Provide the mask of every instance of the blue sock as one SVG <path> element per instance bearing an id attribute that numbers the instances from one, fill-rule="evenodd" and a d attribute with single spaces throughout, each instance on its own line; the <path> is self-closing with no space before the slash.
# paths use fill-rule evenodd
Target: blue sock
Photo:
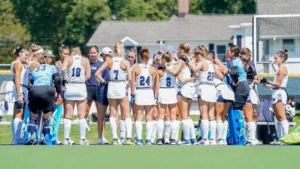
<path id="1" fill-rule="evenodd" d="M 31 136 L 32 135 L 35 133 L 37 126 L 37 121 L 38 120 L 34 119 L 31 118 L 29 122 L 28 129 L 28 130 Z"/>
<path id="2" fill-rule="evenodd" d="M 43 124 L 43 131 L 45 137 L 47 134 L 50 134 L 50 120 L 48 119 L 44 119 Z"/>

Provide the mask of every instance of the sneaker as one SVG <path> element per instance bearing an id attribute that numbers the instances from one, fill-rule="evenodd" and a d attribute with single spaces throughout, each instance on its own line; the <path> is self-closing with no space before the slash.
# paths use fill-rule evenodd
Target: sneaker
<path id="1" fill-rule="evenodd" d="M 56 145 L 62 145 L 62 142 L 58 140 L 56 140 Z"/>
<path id="2" fill-rule="evenodd" d="M 210 139 L 209 141 L 210 145 L 217 145 L 215 139 Z"/>
<path id="3" fill-rule="evenodd" d="M 210 143 L 208 139 L 204 139 L 199 143 L 202 145 L 210 145 Z"/>
<path id="4" fill-rule="evenodd" d="M 118 139 L 113 139 L 112 144 L 113 145 L 118 145 L 119 143 L 118 144 Z"/>
<path id="5" fill-rule="evenodd" d="M 137 143 L 137 139 L 138 141 L 137 137 L 134 137 L 134 143 Z"/>
<path id="6" fill-rule="evenodd" d="M 158 139 L 156 144 L 158 145 L 162 145 L 163 144 L 162 139 Z"/>
<path id="7" fill-rule="evenodd" d="M 140 139 L 138 139 L 136 143 L 136 145 L 143 145 L 143 141 Z"/>
<path id="8" fill-rule="evenodd" d="M 151 140 L 146 140 L 146 145 L 151 145 Z"/>
<path id="9" fill-rule="evenodd" d="M 164 142 L 164 144 L 169 145 L 170 144 L 170 140 L 169 139 L 165 139 Z"/>
<path id="10" fill-rule="evenodd" d="M 75 145 L 75 142 L 70 139 L 64 139 L 64 145 Z"/>
<path id="11" fill-rule="evenodd" d="M 156 139 L 155 138 L 151 138 L 151 144 L 154 145 L 156 144 Z"/>
<path id="12" fill-rule="evenodd" d="M 184 140 L 186 141 L 182 141 L 181 144 L 182 145 L 191 145 L 191 140 Z"/>
<path id="13" fill-rule="evenodd" d="M 198 145 L 199 144 L 196 139 L 191 139 L 191 144 L 194 145 Z"/>
<path id="14" fill-rule="evenodd" d="M 122 137 L 120 139 L 121 144 L 124 145 L 125 145 L 125 139 L 126 138 Z"/>
<path id="15" fill-rule="evenodd" d="M 285 145 L 285 144 L 281 142 L 277 139 L 273 140 L 275 141 L 270 142 L 270 145 Z"/>
<path id="16" fill-rule="evenodd" d="M 263 142 L 257 139 L 256 140 L 256 144 L 259 145 L 263 145 Z"/>
<path id="17" fill-rule="evenodd" d="M 177 145 L 177 141 L 175 139 L 171 139 L 170 142 L 171 145 Z"/>
<path id="18" fill-rule="evenodd" d="M 86 139 L 81 139 L 79 142 L 80 145 L 89 145 L 89 141 Z"/>
<path id="19" fill-rule="evenodd" d="M 257 144 L 256 140 L 249 139 L 247 140 L 245 145 L 252 146 L 258 145 Z"/>
<path id="20" fill-rule="evenodd" d="M 220 139 L 217 141 L 217 145 L 224 145 L 223 139 Z"/>
<path id="21" fill-rule="evenodd" d="M 125 142 L 125 145 L 134 145 L 134 143 L 131 138 L 127 138 Z"/>

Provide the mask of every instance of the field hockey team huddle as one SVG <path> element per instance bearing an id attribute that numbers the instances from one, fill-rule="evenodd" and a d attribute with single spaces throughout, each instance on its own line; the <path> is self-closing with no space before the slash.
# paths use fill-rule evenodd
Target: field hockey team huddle
<path id="1" fill-rule="evenodd" d="M 45 137 L 50 133 L 50 123 L 56 104 L 63 104 L 64 109 L 63 116 L 63 126 L 64 138 L 63 143 L 57 140 L 57 144 L 71 145 L 76 144 L 70 137 L 74 109 L 76 104 L 78 115 L 78 125 L 80 137 L 79 144 L 88 146 L 89 142 L 85 135 L 88 127 L 88 117 L 93 100 L 97 108 L 98 144 L 150 145 L 155 144 L 160 145 L 164 144 L 207 145 L 227 145 L 226 139 L 228 128 L 227 114 L 230 108 L 241 111 L 246 121 L 247 145 L 257 145 L 262 143 L 257 140 L 256 132 L 259 98 L 255 87 L 259 84 L 272 89 L 272 102 L 277 121 L 277 135 L 278 139 L 288 134 L 289 125 L 285 115 L 285 104 L 287 104 L 287 94 L 285 89 L 288 81 L 288 71 L 284 64 L 288 57 L 287 51 L 280 51 L 274 54 L 274 63 L 278 66 L 278 70 L 274 76 L 274 81 L 270 81 L 257 75 L 251 52 L 248 48 L 241 49 L 235 45 L 229 46 L 226 55 L 227 64 L 225 65 L 220 61 L 213 51 L 208 51 L 205 46 L 199 45 L 193 51 L 188 43 L 181 43 L 177 50 L 171 50 L 159 51 L 152 59 L 148 48 L 143 48 L 137 53 L 135 49 L 130 49 L 125 55 L 123 43 L 119 41 L 114 47 L 113 51 L 107 46 L 100 51 L 97 46 L 90 46 L 89 51 L 89 58 L 83 57 L 79 48 L 70 49 L 63 44 L 59 49 L 60 60 L 56 62 L 52 51 L 44 51 L 41 46 L 32 44 L 29 50 L 19 46 L 15 50 L 16 59 L 11 65 L 11 70 L 14 76 L 13 80 L 15 85 L 13 97 L 15 103 L 13 119 L 11 125 L 13 137 L 12 144 L 24 144 L 24 140 L 20 137 L 24 110 L 26 104 L 31 112 L 28 129 L 31 136 L 25 144 L 33 144 L 39 116 L 43 113 L 43 133 Z M 197 140 L 193 121 L 190 115 L 192 101 L 195 96 L 197 97 L 200 114 L 201 141 Z M 109 122 L 112 138 L 112 143 L 105 139 L 105 114 L 108 108 L 110 113 Z M 145 120 L 146 137 L 143 138 L 143 124 Z M 182 139 L 178 138 L 182 127 Z M 99 54 L 104 61 L 98 60 Z M 276 139 L 273 144 L 280 143 Z"/>

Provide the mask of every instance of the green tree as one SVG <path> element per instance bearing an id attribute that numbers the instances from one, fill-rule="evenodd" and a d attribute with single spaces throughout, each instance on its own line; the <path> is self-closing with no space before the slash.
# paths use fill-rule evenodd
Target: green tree
<path id="1" fill-rule="evenodd" d="M 8 63 L 12 61 L 15 57 L 11 55 L 15 46 L 20 45 L 26 44 L 27 42 L 30 38 L 29 33 L 28 33 L 26 28 L 23 27 L 20 23 L 18 19 L 16 19 L 15 14 L 12 10 L 12 5 L 10 1 L 0 1 L 0 49 L 1 63 Z"/>

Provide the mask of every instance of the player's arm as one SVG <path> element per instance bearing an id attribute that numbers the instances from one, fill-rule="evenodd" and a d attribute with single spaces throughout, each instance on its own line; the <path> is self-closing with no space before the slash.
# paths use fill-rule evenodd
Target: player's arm
<path id="1" fill-rule="evenodd" d="M 167 68 L 165 70 L 169 72 L 171 74 L 175 76 L 177 76 L 179 72 L 180 72 L 182 68 L 185 63 L 184 61 L 180 60 L 179 59 L 178 65 L 174 68 L 173 69 L 169 67 L 165 67 Z"/>
<path id="2" fill-rule="evenodd" d="M 62 71 L 62 76 L 64 80 L 67 80 L 67 71 L 69 63 L 69 57 L 66 57 L 63 62 L 62 68 L 61 73 Z"/>
<path id="3" fill-rule="evenodd" d="M 157 70 L 152 66 L 150 66 L 150 70 L 152 78 L 152 83 L 151 81 L 152 88 L 155 92 L 156 90 L 156 82 Z"/>
<path id="4" fill-rule="evenodd" d="M 195 76 L 187 78 L 188 79 L 183 79 L 180 73 L 177 77 L 180 83 L 184 84 L 191 81 L 195 80 Z"/>
<path id="5" fill-rule="evenodd" d="M 104 62 L 104 63 L 95 73 L 95 75 L 99 82 L 100 80 L 100 83 L 105 83 L 106 82 L 102 77 L 102 73 L 105 69 L 105 67 L 106 69 L 111 61 L 112 63 L 112 60 L 111 60 Z"/>
<path id="6" fill-rule="evenodd" d="M 216 65 L 217 65 L 221 68 L 222 72 L 224 75 L 228 73 L 228 70 L 226 66 L 216 57 L 214 60 Z"/>
<path id="7" fill-rule="evenodd" d="M 86 71 L 85 80 L 86 80 L 90 79 L 91 73 L 91 69 L 89 60 L 86 58 L 85 57 L 86 67 Z"/>
<path id="8" fill-rule="evenodd" d="M 215 73 L 218 78 L 223 79 L 224 78 L 224 74 L 222 72 L 222 68 L 215 65 L 214 66 Z"/>
<path id="9" fill-rule="evenodd" d="M 165 73 L 161 70 L 157 70 L 157 74 L 155 80 L 155 96 L 157 97 L 159 93 L 158 94 L 160 87 L 160 76 L 161 78 L 163 73 Z"/>
<path id="10" fill-rule="evenodd" d="M 288 74 L 287 73 L 287 68 L 285 67 L 281 67 L 283 68 L 279 69 L 278 74 L 277 81 L 273 82 L 269 81 L 266 81 L 266 84 L 268 84 L 276 88 L 279 88 L 281 85 L 284 75 Z"/>
<path id="11" fill-rule="evenodd" d="M 125 61 L 126 69 L 128 76 L 128 86 L 131 86 L 132 81 L 132 77 L 130 65 L 129 61 L 125 60 L 123 61 Z"/>
<path id="12" fill-rule="evenodd" d="M 131 87 L 131 101 L 130 99 L 131 104 L 134 104 L 135 100 L 135 95 L 136 81 L 136 72 L 138 67 L 136 66 L 132 69 L 131 76 L 132 74 L 131 78 L 132 76 Z"/>
<path id="13" fill-rule="evenodd" d="M 16 89 L 18 96 L 18 102 L 20 97 L 21 99 L 22 97 L 21 88 L 20 79 L 21 73 L 23 68 L 21 63 L 17 62 L 14 64 L 13 70 L 14 68 L 15 76 L 14 81 Z"/>

